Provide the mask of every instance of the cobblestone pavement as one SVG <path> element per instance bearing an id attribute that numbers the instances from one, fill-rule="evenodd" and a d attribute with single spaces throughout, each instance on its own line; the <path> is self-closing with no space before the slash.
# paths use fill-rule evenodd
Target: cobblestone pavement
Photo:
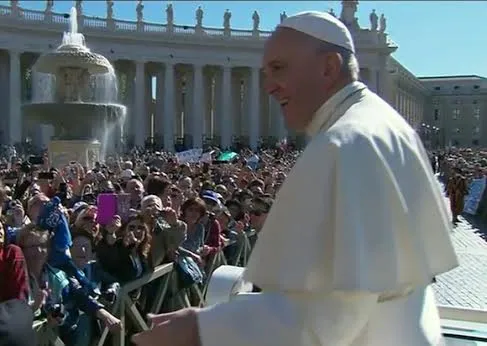
<path id="1" fill-rule="evenodd" d="M 441 305 L 462 307 L 482 310 L 487 309 L 487 242 L 484 237 L 487 233 L 487 225 L 478 225 L 473 218 L 467 216 L 465 217 L 460 217 L 460 223 L 456 226 L 452 232 L 451 237 L 459 260 L 460 266 L 452 270 L 437 277 L 437 282 L 434 286 L 436 293 L 437 302 Z"/>

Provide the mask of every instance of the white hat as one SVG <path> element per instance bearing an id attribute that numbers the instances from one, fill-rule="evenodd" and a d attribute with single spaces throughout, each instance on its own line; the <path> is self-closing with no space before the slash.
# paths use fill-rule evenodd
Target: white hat
<path id="1" fill-rule="evenodd" d="M 134 172 L 130 169 L 126 169 L 120 173 L 122 174 L 120 175 L 122 179 L 130 179 L 134 176 Z"/>
<path id="2" fill-rule="evenodd" d="M 354 53 L 355 51 L 353 40 L 351 35 L 348 29 L 341 21 L 330 14 L 325 12 L 312 11 L 302 12 L 284 19 L 282 23 L 277 26 L 282 27 L 289 28 L 313 37 L 321 41 L 327 42 L 334 45 L 342 47 Z"/>

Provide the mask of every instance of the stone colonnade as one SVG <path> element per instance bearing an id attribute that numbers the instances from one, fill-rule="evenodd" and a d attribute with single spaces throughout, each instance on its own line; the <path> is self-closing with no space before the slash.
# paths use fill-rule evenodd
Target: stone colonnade
<path id="1" fill-rule="evenodd" d="M 123 134 L 126 143 L 130 146 L 134 145 L 142 146 L 149 141 L 167 150 L 183 145 L 187 148 L 198 148 L 207 144 L 225 147 L 238 143 L 255 148 L 261 141 L 280 140 L 288 135 L 280 111 L 280 105 L 263 91 L 263 79 L 259 67 L 219 66 L 171 62 L 163 63 L 123 60 L 112 61 L 118 77 L 119 101 L 128 108 Z M 17 143 L 29 138 L 36 144 L 45 146 L 49 138 L 44 135 L 38 126 L 28 126 L 22 118 L 21 104 L 32 100 L 33 81 L 31 68 L 39 55 L 35 53 L 8 51 L 0 51 L 0 101 L 5 107 L 0 108 L 0 119 L 3 125 L 0 130 L 0 143 L 11 144 Z"/>
<path id="2" fill-rule="evenodd" d="M 121 60 L 113 63 L 119 76 L 120 94 L 121 102 L 128 106 L 129 113 L 124 132 L 128 142 L 138 146 L 143 145 L 147 139 L 151 139 L 168 150 L 182 144 L 191 148 L 199 148 L 207 144 L 227 147 L 237 142 L 256 148 L 262 139 L 273 138 L 278 140 L 287 136 L 279 105 L 263 91 L 263 80 L 259 67 L 239 67 L 176 63 L 161 63 Z"/>

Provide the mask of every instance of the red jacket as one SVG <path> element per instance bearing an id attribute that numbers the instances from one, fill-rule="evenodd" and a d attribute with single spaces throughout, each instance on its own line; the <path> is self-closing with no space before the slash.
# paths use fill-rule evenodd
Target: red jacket
<path id="1" fill-rule="evenodd" d="M 11 244 L 4 247 L 0 247 L 0 302 L 6 301 L 12 299 L 16 299 L 27 300 L 29 291 L 28 286 L 28 277 L 24 255 L 20 247 Z"/>
<path id="2" fill-rule="evenodd" d="M 221 227 L 219 222 L 215 219 L 210 219 L 211 224 L 209 225 L 208 230 L 208 234 L 206 238 L 205 245 L 209 246 L 210 247 L 210 251 L 208 255 L 213 255 L 220 251 L 220 250 L 222 246 L 222 241 L 220 236 L 221 232 Z"/>

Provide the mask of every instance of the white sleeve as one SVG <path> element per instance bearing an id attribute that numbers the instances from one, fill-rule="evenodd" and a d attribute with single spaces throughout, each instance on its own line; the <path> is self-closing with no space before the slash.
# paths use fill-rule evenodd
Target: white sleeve
<path id="1" fill-rule="evenodd" d="M 202 346 L 325 346 L 350 345 L 366 324 L 377 303 L 377 295 L 361 292 L 351 293 L 335 292 L 325 296 L 298 294 L 293 295 L 278 293 L 265 293 L 236 299 L 228 303 L 220 304 L 200 310 L 198 314 L 199 333 Z"/>

